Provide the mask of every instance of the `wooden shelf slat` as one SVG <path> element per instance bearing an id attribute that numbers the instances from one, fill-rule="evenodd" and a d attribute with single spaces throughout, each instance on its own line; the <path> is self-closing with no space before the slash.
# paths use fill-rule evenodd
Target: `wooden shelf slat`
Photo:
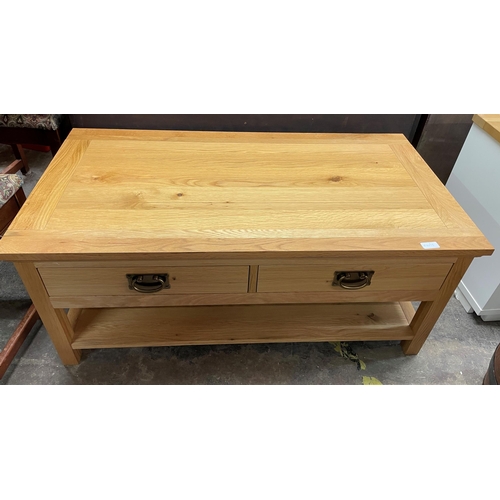
<path id="1" fill-rule="evenodd" d="M 85 309 L 78 315 L 74 329 L 73 349 L 88 348 L 193 345 L 287 342 L 317 342 L 347 340 L 401 340 L 414 338 L 401 302 L 389 303 L 270 305 L 257 305 L 142 308 Z"/>

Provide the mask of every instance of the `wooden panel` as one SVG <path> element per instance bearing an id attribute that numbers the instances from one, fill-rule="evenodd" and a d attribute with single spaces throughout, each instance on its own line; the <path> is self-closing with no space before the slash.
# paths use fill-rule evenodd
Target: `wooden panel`
<path id="1" fill-rule="evenodd" d="M 235 266 L 244 265 L 256 266 L 261 265 L 288 265 L 292 266 L 313 265 L 334 266 L 338 263 L 339 259 L 320 258 L 319 259 L 309 258 L 282 259 L 277 257 L 269 258 L 251 259 L 245 259 L 239 258 L 238 254 L 234 254 L 231 259 L 218 259 L 214 256 L 210 259 L 199 260 L 195 259 L 189 259 L 188 255 L 178 259 L 146 260 L 100 260 L 92 261 L 91 268 L 106 268 L 134 266 L 145 266 L 149 267 L 158 266 L 162 267 L 169 266 L 177 267 L 192 266 L 201 267 L 226 266 L 231 265 Z M 38 268 L 48 267 L 69 268 L 90 267 L 89 261 L 37 261 L 34 265 Z M 437 264 L 444 263 L 453 263 L 457 258 L 441 257 L 435 253 L 428 259 L 412 259 L 411 262 L 424 264 L 430 262 Z M 404 264 L 408 259 L 390 259 L 393 264 Z M 367 260 L 349 259 L 350 263 L 355 261 L 360 265 L 366 264 Z M 369 261 L 373 262 L 374 258 Z"/>
<path id="2" fill-rule="evenodd" d="M 162 210 L 171 209 L 188 211 L 201 209 L 229 211 L 255 210 L 255 188 L 249 187 L 233 188 L 229 186 L 219 187 L 191 187 L 169 185 L 169 181 L 158 180 L 159 185 L 152 190 L 146 181 L 138 182 L 134 180 L 130 185 L 106 186 L 100 184 L 81 186 L 73 184 L 69 186 L 57 207 L 57 211 L 74 210 L 82 206 L 97 206 L 114 210 Z M 350 186 L 335 187 L 327 186 L 329 180 L 317 181 L 318 187 L 291 187 L 285 190 L 279 187 L 269 186 L 261 192 L 262 196 L 259 201 L 259 208 L 276 210 L 283 209 L 283 205 L 289 204 L 291 199 L 300 204 L 302 209 L 313 210 L 344 210 L 348 207 L 360 209 L 368 205 L 377 210 L 396 210 L 402 208 L 401 199 L 405 198 L 404 209 L 431 209 L 430 204 L 418 189 L 405 187 L 394 188 Z M 360 170 L 359 177 L 364 175 Z"/>
<path id="3" fill-rule="evenodd" d="M 480 127 L 492 137 L 497 141 L 500 142 L 500 114 L 479 114 L 473 116 L 473 122 Z"/>
<path id="4" fill-rule="evenodd" d="M 441 218 L 447 227 L 457 228 L 457 234 L 459 229 L 476 230 L 478 234 L 481 234 L 470 218 L 441 182 L 411 145 L 398 144 L 390 146 L 398 158 L 413 178 L 436 212 Z"/>
<path id="5" fill-rule="evenodd" d="M 190 231 L 172 230 L 169 237 L 156 235 L 147 232 L 122 230 L 110 231 L 11 231 L 0 241 L 0 256 L 3 260 L 20 261 L 46 260 L 89 261 L 107 259 L 118 260 L 149 259 L 156 260 L 181 258 L 188 260 L 213 259 L 230 261 L 235 258 L 249 259 L 342 258 L 347 256 L 387 258 L 404 257 L 420 257 L 431 253 L 446 257 L 491 255 L 494 250 L 485 237 L 471 230 L 471 234 L 458 234 L 453 229 L 433 230 L 397 230 L 396 236 L 388 234 L 383 229 L 379 230 L 282 230 L 194 230 Z M 437 250 L 424 250 L 420 243 L 426 241 L 436 241 L 441 247 Z"/>
<path id="6" fill-rule="evenodd" d="M 177 295 L 157 294 L 148 295 L 139 293 L 134 296 L 50 296 L 50 300 L 54 308 L 99 308 L 108 307 L 113 308 L 136 307 L 190 306 L 217 305 L 284 304 L 317 303 L 341 303 L 413 301 L 432 301 L 439 297 L 439 292 L 435 290 L 398 290 L 371 292 L 362 290 L 357 292 L 353 291 L 347 294 L 343 291 L 332 292 L 260 293 L 212 294 L 208 293 L 202 294 L 181 294 Z"/>
<path id="7" fill-rule="evenodd" d="M 372 134 L 360 133 L 310 133 L 244 132 L 214 132 L 159 130 L 135 130 L 88 128 L 74 128 L 67 138 L 85 140 L 101 140 L 162 141 L 189 142 L 232 142 L 247 143 L 298 144 L 321 143 L 348 144 L 352 143 L 373 144 L 382 144 L 405 143 L 409 142 L 402 133 L 376 133 Z"/>
<path id="8" fill-rule="evenodd" d="M 452 263 L 426 263 L 422 261 L 413 262 L 409 259 L 398 263 L 387 261 L 359 261 L 353 260 L 339 261 L 334 265 L 275 266 L 271 265 L 261 265 L 259 271 L 258 292 L 342 292 L 347 295 L 352 294 L 353 290 L 344 290 L 336 286 L 331 286 L 335 271 L 374 271 L 371 283 L 366 289 L 371 291 L 408 290 L 438 290 L 443 282 L 451 267 Z"/>
<path id="9" fill-rule="evenodd" d="M 54 309 L 47 294 L 46 290 L 40 277 L 36 269 L 32 263 L 18 262 L 15 266 L 46 329 L 62 361 L 66 365 L 73 365 L 79 363 L 81 352 L 72 348 L 70 343 L 73 338 L 73 329 L 67 316 L 62 309 Z"/>
<path id="10" fill-rule="evenodd" d="M 224 160 L 223 154 L 214 164 L 210 164 L 206 154 L 201 155 L 196 163 L 190 162 L 186 151 L 185 160 L 176 162 L 161 160 L 164 164 L 161 170 L 141 169 L 145 161 L 139 157 L 117 165 L 112 169 L 105 163 L 97 162 L 89 165 L 81 164 L 72 179 L 72 183 L 69 187 L 75 194 L 84 189 L 91 187 L 97 189 L 119 187 L 131 189 L 135 186 L 140 189 L 143 183 L 158 179 L 162 181 L 158 188 L 163 186 L 211 188 L 237 187 L 241 188 L 258 187 L 327 187 L 334 188 L 361 187 L 365 184 L 371 187 L 415 187 L 413 180 L 402 167 L 394 153 L 381 157 L 364 153 L 351 154 L 343 153 L 344 157 L 331 158 L 330 154 L 322 154 L 318 160 L 313 157 L 296 164 L 291 159 L 269 154 L 272 160 L 267 159 L 266 169 L 256 165 L 258 158 L 252 161 L 246 157 L 229 164 L 229 159 Z M 120 167 L 127 175 L 120 175 Z M 207 163 L 202 169 L 203 161 Z M 151 165 L 151 159 L 146 164 Z M 364 171 L 366 176 L 362 177 Z"/>
<path id="11" fill-rule="evenodd" d="M 283 143 L 266 141 L 265 134 L 257 134 L 254 141 L 241 143 L 237 140 L 244 135 L 235 135 L 233 141 L 227 142 L 200 140 L 190 142 L 174 141 L 157 142 L 146 140 L 131 141 L 115 139 L 112 143 L 94 138 L 82 159 L 82 166 L 94 165 L 103 165 L 109 161 L 110 171 L 121 165 L 141 167 L 140 160 L 162 163 L 165 168 L 181 163 L 189 165 L 193 168 L 216 167 L 227 168 L 233 166 L 251 165 L 260 168 L 266 165 L 278 165 L 292 161 L 294 166 L 309 164 L 328 164 L 329 159 L 334 163 L 341 161 L 348 163 L 357 163 L 360 159 L 370 161 L 397 161 L 389 144 L 382 142 L 367 144 L 352 140 L 347 143 L 336 143 L 334 139 L 322 142 L 313 140 Z M 313 158 L 306 157 L 313 154 Z"/>
<path id="12" fill-rule="evenodd" d="M 74 348 L 84 348 L 187 345 L 201 345 L 238 343 L 299 342 L 342 340 L 384 340 L 407 339 L 413 336 L 399 302 L 385 304 L 294 305 L 190 307 L 145 309 L 86 309 L 79 316 L 75 327 Z"/>
<path id="13" fill-rule="evenodd" d="M 0 244 L 0 257 L 18 261 L 19 272 L 64 363 L 77 363 L 80 353 L 72 348 L 258 342 L 403 339 L 403 351 L 412 354 L 420 348 L 472 256 L 492 254 L 492 247 L 402 135 L 240 134 L 83 130 L 69 136 Z M 313 269 L 306 259 L 336 259 L 335 264 L 377 264 L 371 289 L 355 292 L 331 289 L 334 269 L 325 261 Z M 172 272 L 172 289 L 150 297 L 129 290 L 124 274 L 151 272 L 155 261 L 187 261 Z M 76 261 L 78 266 L 40 266 L 40 275 L 34 267 L 33 260 Z M 218 263 L 197 274 L 188 262 L 216 259 Z M 270 286 L 283 292 L 262 292 L 266 284 L 266 265 L 271 273 Z M 296 261 L 285 273 L 275 265 L 286 258 Z M 151 266 L 116 266 L 120 260 L 130 262 L 147 261 Z M 423 301 L 415 316 L 405 300 Z M 249 302 L 255 305 L 203 306 L 226 302 Z M 438 250 L 425 250 L 420 243 L 437 241 Z M 222 262 L 238 270 L 226 277 Z M 109 266 L 92 266 L 92 260 L 114 262 Z M 256 305 L 261 301 L 284 302 L 288 305 Z M 70 304 L 77 309 L 67 315 L 62 308 Z M 325 304 L 294 303 L 314 300 Z M 404 267 L 393 259 L 406 259 Z M 374 304 L 366 301 L 395 301 Z M 422 261 L 408 263 L 414 256 Z"/>
<path id="14" fill-rule="evenodd" d="M 257 288 L 258 276 L 259 266 L 253 265 L 254 266 L 250 266 L 249 273 L 249 277 L 248 292 L 253 293 L 257 292 Z"/>
<path id="15" fill-rule="evenodd" d="M 407 302 L 401 302 L 401 307 L 409 324 L 411 324 L 412 321 L 415 315 L 415 309 L 413 305 L 410 301 L 405 301 Z"/>
<path id="16" fill-rule="evenodd" d="M 74 176 L 48 224 L 46 229 L 111 230 L 122 228 L 167 233 L 174 229 L 236 230 L 373 228 L 438 228 L 444 225 L 387 144 L 270 144 L 146 142 L 117 141 L 113 142 L 93 140 L 87 149 Z M 145 161 L 151 168 L 144 169 Z"/>
<path id="17" fill-rule="evenodd" d="M 155 131 L 108 131 L 82 130 L 70 135 L 33 193 L 19 225 L 14 224 L 0 244 L 0 256 L 12 260 L 53 259 L 90 260 L 108 257 L 114 259 L 145 259 L 181 255 L 211 258 L 216 253 L 221 259 L 234 253 L 248 257 L 277 253 L 286 257 L 335 257 L 341 254 L 377 252 L 378 256 L 415 255 L 427 253 L 419 244 L 426 241 L 438 241 L 441 253 L 451 256 L 490 254 L 493 249 L 419 156 L 402 136 L 383 135 L 199 133 Z"/>
<path id="18" fill-rule="evenodd" d="M 43 229 L 52 214 L 72 175 L 90 142 L 86 140 L 73 141 L 68 139 L 63 144 L 42 177 L 37 183 L 15 221 L 11 226 L 11 229 Z"/>
<path id="19" fill-rule="evenodd" d="M 415 228 L 442 228 L 443 223 L 433 210 L 386 210 L 364 209 L 338 210 L 307 210 L 286 208 L 272 210 L 262 209 L 255 204 L 255 208 L 242 211 L 237 209 L 232 211 L 224 209 L 190 209 L 160 208 L 150 211 L 147 218 L 140 210 L 93 209 L 79 210 L 74 209 L 54 213 L 46 228 L 61 231 L 70 226 L 75 230 L 117 230 L 121 227 L 126 227 L 130 230 L 143 231 L 147 230 L 154 234 L 165 234 L 168 238 L 170 230 L 179 228 L 196 230 L 201 227 L 205 230 L 256 230 L 330 229 L 351 228 L 355 219 L 355 226 L 360 229 Z M 147 219 L 147 228 L 144 227 Z"/>
<path id="20" fill-rule="evenodd" d="M 50 296 L 62 296 L 69 295 L 73 296 L 118 295 L 132 296 L 141 295 L 137 291 L 129 289 L 126 274 L 169 274 L 170 289 L 165 289 L 157 293 L 161 295 L 167 295 L 201 293 L 246 293 L 248 288 L 249 266 L 189 267 L 155 267 L 131 265 L 123 268 L 77 268 L 73 269 L 63 268 L 39 268 L 39 272 Z"/>
<path id="21" fill-rule="evenodd" d="M 68 310 L 68 312 L 67 317 L 72 328 L 74 328 L 77 320 L 79 316 L 83 310 L 82 308 L 72 308 Z"/>
<path id="22" fill-rule="evenodd" d="M 402 342 L 402 346 L 403 352 L 407 355 L 417 354 L 420 350 L 449 300 L 472 261 L 470 258 L 463 258 L 456 262 L 448 275 L 437 300 L 430 302 L 422 302 L 415 314 L 410 324 L 414 335 L 413 339 Z"/>

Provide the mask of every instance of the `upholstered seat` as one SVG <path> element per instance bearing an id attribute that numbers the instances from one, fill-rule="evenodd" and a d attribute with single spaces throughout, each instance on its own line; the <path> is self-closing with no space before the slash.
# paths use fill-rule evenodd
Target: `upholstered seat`
<path id="1" fill-rule="evenodd" d="M 0 127 L 32 128 L 46 130 L 57 130 L 61 123 L 64 115 L 60 114 L 0 114 Z"/>
<path id="2" fill-rule="evenodd" d="M 17 191 L 23 183 L 23 181 L 21 177 L 15 174 L 0 174 L 0 207 L 2 207 Z"/>
<path id="3" fill-rule="evenodd" d="M 12 221 L 26 199 L 23 189 L 21 187 L 23 183 L 23 179 L 16 173 L 20 169 L 22 164 L 20 160 L 16 160 L 7 170 L 0 173 L 0 238 Z"/>
<path id="4" fill-rule="evenodd" d="M 26 145 L 49 146 L 53 155 L 55 155 L 69 132 L 71 128 L 68 115 L 54 114 L 0 114 L 0 143 L 12 145 L 16 158 L 22 160 L 23 164 L 27 172 L 27 166 L 26 158 L 21 155 L 18 145 Z"/>

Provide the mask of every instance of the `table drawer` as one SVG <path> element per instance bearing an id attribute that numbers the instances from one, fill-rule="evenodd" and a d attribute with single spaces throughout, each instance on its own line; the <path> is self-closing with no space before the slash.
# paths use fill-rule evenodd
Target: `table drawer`
<path id="1" fill-rule="evenodd" d="M 165 266 L 142 266 L 112 267 L 79 267 L 75 268 L 63 267 L 39 267 L 38 270 L 48 292 L 51 297 L 77 296 L 119 296 L 128 295 L 135 296 L 143 294 L 129 287 L 129 283 L 141 289 L 148 288 L 141 285 L 140 281 L 128 279 L 129 275 L 138 276 L 156 275 L 165 276 L 169 286 L 151 294 L 159 295 L 166 294 L 233 293 L 246 293 L 248 289 L 249 266 L 205 266 L 201 267 Z M 155 289 L 154 285 L 149 290 Z"/>
<path id="2" fill-rule="evenodd" d="M 416 260 L 407 259 L 399 261 L 379 261 L 347 260 L 325 265 L 261 265 L 259 268 L 257 292 L 335 292 L 344 291 L 348 293 L 356 290 L 377 291 L 418 291 L 439 290 L 453 264 L 451 261 L 427 262 L 423 260 Z M 369 285 L 360 273 L 356 277 L 356 272 L 369 272 Z M 342 274 L 350 273 L 349 279 L 342 278 Z M 337 284 L 333 286 L 335 277 Z"/>

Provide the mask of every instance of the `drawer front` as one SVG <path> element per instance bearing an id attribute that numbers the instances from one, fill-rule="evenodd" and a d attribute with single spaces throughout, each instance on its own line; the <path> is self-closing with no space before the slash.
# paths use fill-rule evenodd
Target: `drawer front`
<path id="1" fill-rule="evenodd" d="M 55 267 L 39 267 L 38 270 L 50 297 L 79 296 L 101 296 L 146 295 L 128 287 L 130 282 L 126 275 L 168 275 L 168 283 L 170 287 L 150 294 L 159 295 L 193 294 L 208 293 L 246 293 L 248 289 L 249 266 L 182 267 L 142 266 L 112 267 L 108 268 L 98 267 L 59 268 Z"/>
<path id="2" fill-rule="evenodd" d="M 421 260 L 412 260 L 408 259 L 403 261 L 372 261 L 350 260 L 340 261 L 334 264 L 322 265 L 261 265 L 259 268 L 257 292 L 335 292 L 344 291 L 348 293 L 358 290 L 369 291 L 420 291 L 439 290 L 454 262 L 428 262 Z M 370 281 L 367 286 L 365 277 L 355 272 L 373 272 L 373 275 L 368 274 Z M 350 272 L 351 282 L 341 276 Z M 337 284 L 333 285 L 335 277 Z"/>

